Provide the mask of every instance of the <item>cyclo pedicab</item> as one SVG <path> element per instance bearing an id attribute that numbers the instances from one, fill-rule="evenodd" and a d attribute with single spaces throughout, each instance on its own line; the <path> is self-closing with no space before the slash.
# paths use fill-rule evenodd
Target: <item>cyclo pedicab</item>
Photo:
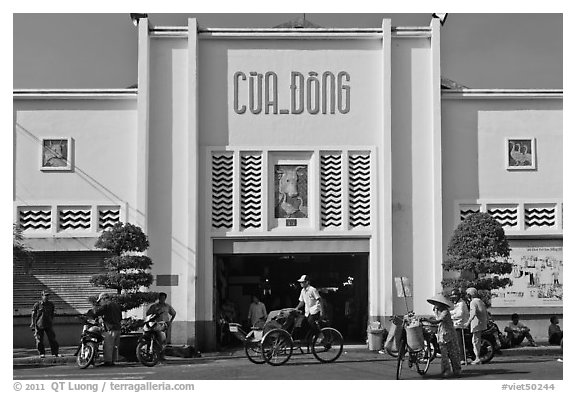
<path id="1" fill-rule="evenodd" d="M 249 360 L 256 364 L 267 363 L 274 366 L 285 364 L 293 354 L 294 349 L 298 349 L 303 354 L 312 353 L 316 359 L 323 363 L 333 362 L 339 358 L 343 350 L 343 337 L 339 331 L 327 325 L 327 321 L 323 320 L 317 322 L 316 332 L 311 328 L 302 312 L 294 308 L 286 308 L 279 310 L 271 311 L 262 327 L 255 326 L 247 335 L 238 323 L 230 323 L 229 329 L 237 338 L 244 342 L 245 353 Z"/>

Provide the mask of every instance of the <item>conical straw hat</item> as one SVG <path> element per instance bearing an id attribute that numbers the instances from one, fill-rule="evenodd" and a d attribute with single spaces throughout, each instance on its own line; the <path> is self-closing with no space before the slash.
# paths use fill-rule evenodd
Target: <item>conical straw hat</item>
<path id="1" fill-rule="evenodd" d="M 446 306 L 450 309 L 454 308 L 453 307 L 453 303 L 443 295 L 439 294 L 427 299 L 427 302 L 433 305 L 437 305 L 440 304 Z"/>

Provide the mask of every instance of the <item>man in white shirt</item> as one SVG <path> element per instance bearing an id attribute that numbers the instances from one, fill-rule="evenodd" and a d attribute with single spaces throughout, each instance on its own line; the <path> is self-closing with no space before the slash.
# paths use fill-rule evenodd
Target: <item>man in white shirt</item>
<path id="1" fill-rule="evenodd" d="M 469 309 L 467 304 L 463 298 L 459 289 L 453 289 L 450 294 L 450 299 L 454 304 L 454 308 L 450 312 L 453 322 L 458 338 L 459 352 L 461 360 L 461 364 L 466 364 L 466 355 L 464 349 L 464 344 L 463 340 L 464 338 L 463 331 L 465 324 L 469 318 Z"/>
<path id="2" fill-rule="evenodd" d="M 476 365 L 481 363 L 480 357 L 481 339 L 482 331 L 487 329 L 487 322 L 488 318 L 486 306 L 480 298 L 479 294 L 476 288 L 471 287 L 466 290 L 466 293 L 470 300 L 470 315 L 468 320 L 465 324 L 465 327 L 470 327 L 472 334 L 472 340 L 475 359 L 470 363 Z"/>
<path id="3" fill-rule="evenodd" d="M 530 346 L 536 347 L 537 345 L 534 340 L 530 333 L 530 329 L 526 325 L 519 321 L 519 317 L 517 313 L 513 313 L 511 317 L 511 321 L 508 326 L 504 329 L 507 334 L 512 346 L 519 346 L 525 337 L 528 341 Z"/>
<path id="4" fill-rule="evenodd" d="M 299 303 L 296 307 L 297 310 L 303 306 L 305 307 L 305 315 L 309 325 L 314 331 L 318 331 L 318 327 L 316 321 L 318 321 L 323 313 L 319 293 L 315 288 L 310 285 L 310 280 L 308 275 L 302 275 L 298 281 L 302 288 L 299 299 Z"/>

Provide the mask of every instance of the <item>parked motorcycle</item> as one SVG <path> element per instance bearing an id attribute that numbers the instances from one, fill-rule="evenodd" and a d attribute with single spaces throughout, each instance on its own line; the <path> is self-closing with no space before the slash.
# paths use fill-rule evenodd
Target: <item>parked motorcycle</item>
<path id="1" fill-rule="evenodd" d="M 480 359 L 481 363 L 487 363 L 492 360 L 496 352 L 498 352 L 502 346 L 499 334 L 500 334 L 498 326 L 491 320 L 488 321 L 487 329 L 482 332 L 481 336 Z M 467 357 L 473 360 L 476 358 L 473 350 L 472 339 L 472 334 L 469 329 L 464 329 L 464 339 Z"/>
<path id="2" fill-rule="evenodd" d="M 164 350 L 164 343 L 166 342 L 165 333 L 167 326 L 166 322 L 157 319 L 159 314 L 149 314 L 144 320 L 143 332 L 138 341 L 136 349 L 136 355 L 139 361 L 145 366 L 152 367 L 158 363 Z"/>
<path id="3" fill-rule="evenodd" d="M 90 365 L 95 363 L 98 358 L 101 351 L 101 345 L 104 339 L 103 335 L 104 331 L 104 328 L 100 319 L 91 315 L 82 315 L 78 317 L 83 321 L 83 327 L 80 342 L 75 355 L 77 364 L 81 369 L 85 369 Z"/>

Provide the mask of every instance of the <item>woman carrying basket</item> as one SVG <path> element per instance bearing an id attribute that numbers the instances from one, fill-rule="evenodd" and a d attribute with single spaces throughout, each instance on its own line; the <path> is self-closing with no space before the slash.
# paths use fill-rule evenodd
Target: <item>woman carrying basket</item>
<path id="1" fill-rule="evenodd" d="M 441 354 L 441 372 L 443 377 L 459 376 L 461 372 L 460 358 L 458 342 L 458 338 L 449 312 L 452 307 L 452 302 L 442 295 L 437 295 L 426 300 L 435 307 L 433 309 L 436 317 L 422 318 L 422 320 L 438 325 L 437 337 Z"/>

